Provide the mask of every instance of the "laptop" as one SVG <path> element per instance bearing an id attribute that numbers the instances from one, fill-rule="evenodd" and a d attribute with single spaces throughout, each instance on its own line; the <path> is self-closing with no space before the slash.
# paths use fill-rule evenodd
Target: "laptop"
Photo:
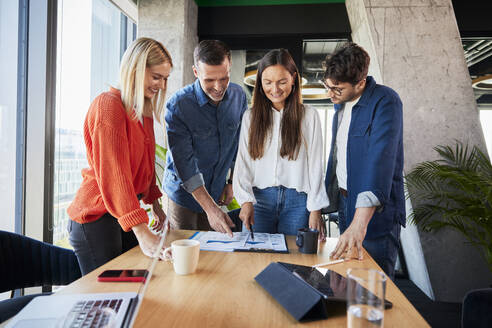
<path id="1" fill-rule="evenodd" d="M 40 296 L 35 298 L 7 323 L 6 328 L 43 327 L 75 327 L 79 328 L 92 327 L 132 327 L 142 302 L 145 293 L 150 281 L 164 244 L 168 229 L 166 220 L 164 224 L 164 230 L 161 235 L 159 246 L 155 252 L 148 268 L 148 274 L 144 282 L 142 282 L 137 293 L 133 292 L 100 293 Z"/>

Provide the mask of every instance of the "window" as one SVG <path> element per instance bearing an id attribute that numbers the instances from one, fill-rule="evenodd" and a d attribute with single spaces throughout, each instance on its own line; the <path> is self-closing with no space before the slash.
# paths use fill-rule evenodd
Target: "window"
<path id="1" fill-rule="evenodd" d="M 474 37 L 464 37 L 462 40 L 463 49 L 472 82 L 473 89 L 478 108 L 481 125 L 488 153 L 490 159 L 492 156 L 492 73 L 491 75 L 492 61 L 491 53 L 492 47 L 492 38 Z"/>
<path id="2" fill-rule="evenodd" d="M 324 70 L 322 64 L 327 55 L 335 51 L 347 42 L 347 39 L 324 39 L 318 40 L 304 40 L 303 43 L 302 75 L 303 79 L 303 95 L 304 103 L 315 107 L 318 111 L 321 123 L 324 147 L 324 152 L 323 156 L 324 162 L 324 167 L 326 167 L 331 149 L 332 129 L 332 122 L 335 111 L 333 105 L 329 99 L 324 86 L 319 81 L 323 78 Z"/>
<path id="3" fill-rule="evenodd" d="M 492 109 L 483 109 L 481 110 L 480 111 L 480 119 L 486 144 L 487 149 L 489 157 L 489 159 L 492 159 Z"/>
<path id="4" fill-rule="evenodd" d="M 109 0 L 80 1 L 76 0 L 64 0 L 58 2 L 56 111 L 53 198 L 53 244 L 65 247 L 70 247 L 68 240 L 67 225 L 69 219 L 66 210 L 73 199 L 82 181 L 81 170 L 88 167 L 85 150 L 83 131 L 84 120 L 88 109 L 93 99 L 102 92 L 107 91 L 110 86 L 117 86 L 121 53 L 135 37 L 135 24 L 125 17 L 121 13 Z"/>
<path id="5" fill-rule="evenodd" d="M 18 49 L 19 4 L 18 1 L 0 0 L 0 75 L 3 81 L 12 81 L 9 83 L 2 83 L 0 90 L 0 197 L 2 200 L 0 203 L 0 213 L 2 213 L 2 219 L 0 219 L 0 230 L 15 231 L 15 206 L 16 202 L 15 198 L 16 184 L 16 152 L 17 146 L 16 142 L 17 126 L 17 89 Z"/>

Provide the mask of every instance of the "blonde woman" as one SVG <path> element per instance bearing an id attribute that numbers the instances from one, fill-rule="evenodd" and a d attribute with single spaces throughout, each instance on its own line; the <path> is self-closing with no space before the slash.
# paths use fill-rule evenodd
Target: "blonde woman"
<path id="1" fill-rule="evenodd" d="M 138 38 L 126 51 L 121 61 L 119 89 L 113 88 L 95 98 L 88 111 L 84 125 L 84 134 L 89 168 L 82 170 L 83 181 L 73 201 L 67 211 L 70 218 L 68 229 L 70 242 L 74 248 L 82 271 L 84 275 L 138 244 L 145 255 L 151 256 L 158 245 L 160 239 L 149 230 L 147 212 L 140 205 L 140 200 L 152 205 L 152 210 L 157 223 L 152 229 L 161 230 L 166 217 L 158 202 L 162 195 L 156 184 L 155 171 L 155 140 L 153 130 L 153 117 L 160 121 L 163 108 L 168 78 L 173 64 L 170 54 L 162 44 L 150 38 Z"/>

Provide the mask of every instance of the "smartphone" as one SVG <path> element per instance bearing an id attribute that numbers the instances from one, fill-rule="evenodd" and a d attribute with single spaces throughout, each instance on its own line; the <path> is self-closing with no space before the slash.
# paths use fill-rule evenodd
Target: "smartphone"
<path id="1" fill-rule="evenodd" d="M 145 282 L 148 274 L 148 270 L 133 270 L 107 270 L 101 273 L 98 277 L 98 281 L 103 282 Z"/>

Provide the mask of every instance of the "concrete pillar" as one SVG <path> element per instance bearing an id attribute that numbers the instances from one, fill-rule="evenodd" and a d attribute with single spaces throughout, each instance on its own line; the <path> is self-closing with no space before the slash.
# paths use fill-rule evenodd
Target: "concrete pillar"
<path id="1" fill-rule="evenodd" d="M 244 79 L 246 63 L 246 50 L 231 50 L 231 58 L 232 64 L 230 76 L 230 81 L 237 84 L 241 86 L 246 94 L 248 102 L 249 104 L 252 96 L 251 92 L 248 88 L 244 83 Z"/>
<path id="2" fill-rule="evenodd" d="M 404 127 L 405 171 L 409 170 L 420 162 L 437 158 L 433 146 L 454 144 L 454 139 L 486 149 L 470 78 L 452 5 L 450 0 L 345 0 L 352 31 L 352 38 L 369 52 L 372 62 L 370 72 L 378 81 L 395 89 L 401 97 L 404 107 Z M 430 296 L 434 296 L 436 300 L 460 302 L 467 291 L 476 288 L 488 287 L 492 282 L 492 276 L 478 250 L 467 244 L 460 234 L 448 229 L 430 235 L 412 228 L 402 232 L 402 241 L 406 258 L 411 260 L 408 266 L 411 278 Z M 424 260 L 427 268 L 422 267 Z"/>
<path id="3" fill-rule="evenodd" d="M 138 3 L 138 20 L 137 24 L 138 28 L 137 32 L 139 37 L 150 37 L 162 42 L 171 54 L 174 66 L 168 83 L 167 98 L 182 87 L 194 81 L 194 77 L 192 69 L 193 61 L 193 51 L 198 42 L 197 30 L 198 12 L 198 8 L 194 0 L 140 0 Z M 160 144 L 165 145 L 164 134 L 162 126 L 158 129 L 156 125 L 156 141 Z"/>

